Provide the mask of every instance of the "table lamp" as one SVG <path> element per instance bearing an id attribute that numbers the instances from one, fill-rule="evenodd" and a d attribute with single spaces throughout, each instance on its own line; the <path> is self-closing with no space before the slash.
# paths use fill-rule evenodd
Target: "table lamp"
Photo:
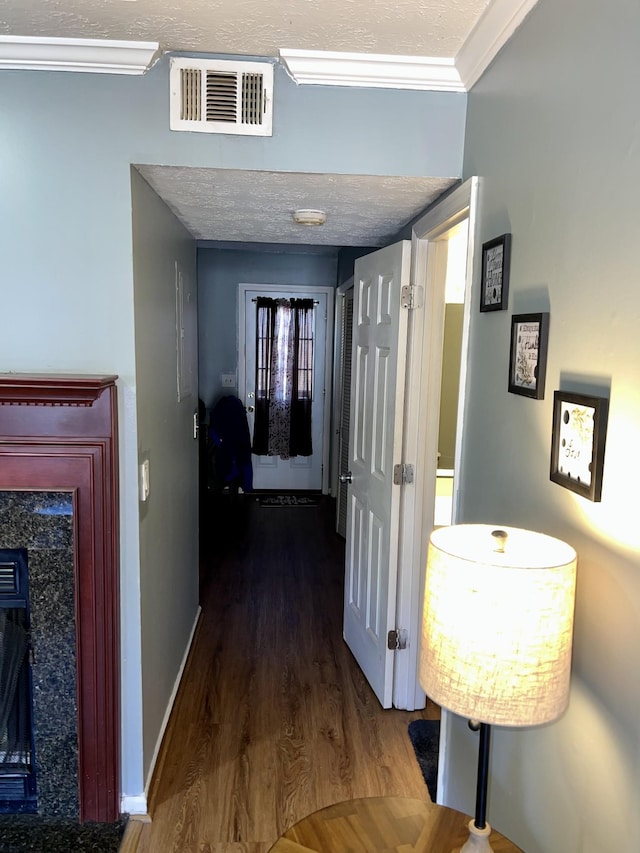
<path id="1" fill-rule="evenodd" d="M 568 706 L 577 554 L 569 545 L 553 537 L 523 529 L 479 524 L 462 524 L 439 528 L 431 534 L 428 553 L 419 670 L 420 682 L 428 697 L 440 706 L 467 718 L 480 732 L 475 818 L 469 823 L 470 836 L 460 853 L 491 852 L 486 814 L 491 725 L 522 727 L 547 723 L 559 717 Z"/>

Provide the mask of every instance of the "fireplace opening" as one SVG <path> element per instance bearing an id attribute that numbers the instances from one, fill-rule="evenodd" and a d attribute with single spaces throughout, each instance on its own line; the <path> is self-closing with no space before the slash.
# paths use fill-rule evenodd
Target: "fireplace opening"
<path id="1" fill-rule="evenodd" d="M 28 561 L 26 549 L 0 549 L 0 813 L 36 813 L 37 807 L 33 715 L 32 647 L 31 643 L 28 580 Z"/>

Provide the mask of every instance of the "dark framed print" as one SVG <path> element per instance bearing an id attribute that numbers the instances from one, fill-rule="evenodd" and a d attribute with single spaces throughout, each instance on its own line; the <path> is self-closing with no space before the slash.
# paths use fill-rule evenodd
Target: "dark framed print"
<path id="1" fill-rule="evenodd" d="M 549 313 L 512 315 L 508 392 L 536 399 L 544 399 L 549 323 Z"/>
<path id="2" fill-rule="evenodd" d="M 608 399 L 561 391 L 554 391 L 553 423 L 550 479 L 553 481 L 595 502 L 601 501 L 602 480 L 608 411 Z"/>
<path id="3" fill-rule="evenodd" d="M 508 291 L 511 245 L 511 234 L 506 233 L 483 244 L 482 251 L 481 297 L 480 308 L 481 312 L 505 310 L 508 302 Z"/>

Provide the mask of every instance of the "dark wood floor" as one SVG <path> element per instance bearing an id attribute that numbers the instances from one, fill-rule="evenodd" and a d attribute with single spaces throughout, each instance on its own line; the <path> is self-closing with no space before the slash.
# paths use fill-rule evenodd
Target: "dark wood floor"
<path id="1" fill-rule="evenodd" d="M 438 709 L 431 705 L 425 712 L 383 711 L 342 640 L 342 597 L 344 542 L 334 532 L 333 501 L 325 498 L 319 507 L 283 508 L 260 507 L 254 497 L 242 496 L 214 502 L 203 517 L 202 615 L 148 796 L 152 823 L 136 829 L 140 837 L 128 849 L 146 853 L 265 853 L 287 827 L 327 804 L 358 797 L 396 795 L 428 799 L 428 794 L 407 735 L 407 723 L 419 717 L 438 717 Z"/>

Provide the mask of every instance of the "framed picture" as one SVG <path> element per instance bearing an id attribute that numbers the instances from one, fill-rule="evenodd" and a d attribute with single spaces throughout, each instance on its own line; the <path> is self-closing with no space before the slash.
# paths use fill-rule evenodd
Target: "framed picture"
<path id="1" fill-rule="evenodd" d="M 511 234 L 504 234 L 483 244 L 482 253 L 481 297 L 480 312 L 497 311 L 506 309 L 508 300 L 509 268 L 510 264 Z"/>
<path id="2" fill-rule="evenodd" d="M 538 399 L 544 399 L 549 322 L 549 313 L 512 315 L 508 392 Z"/>
<path id="3" fill-rule="evenodd" d="M 602 481 L 608 409 L 608 402 L 606 398 L 588 396 L 564 391 L 554 391 L 553 423 L 550 479 L 555 482 L 595 502 L 601 501 Z"/>

